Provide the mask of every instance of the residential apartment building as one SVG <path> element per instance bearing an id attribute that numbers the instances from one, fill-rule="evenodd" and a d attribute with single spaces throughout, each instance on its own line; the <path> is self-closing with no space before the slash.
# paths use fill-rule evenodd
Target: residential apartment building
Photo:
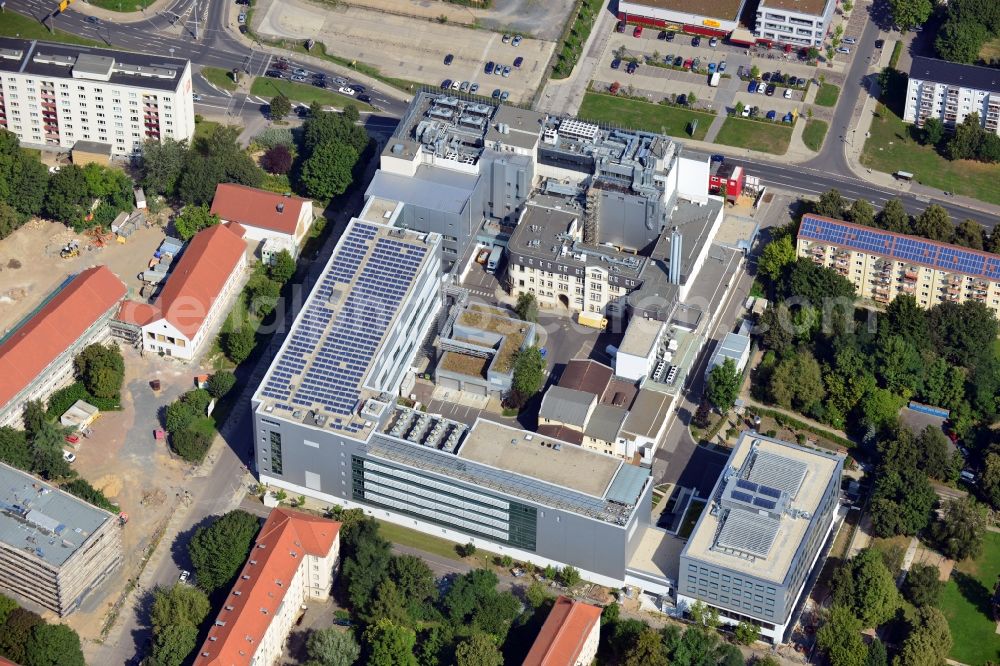
<path id="1" fill-rule="evenodd" d="M 599 644 L 601 607 L 579 601 L 560 595 L 556 599 L 548 616 L 523 663 L 523 666 L 589 666 L 594 662 Z"/>
<path id="2" fill-rule="evenodd" d="M 115 572 L 122 562 L 122 543 L 118 516 L 102 510 L 13 467 L 0 464 L 0 587 L 21 598 L 64 616 L 76 610 L 90 592 Z"/>
<path id="3" fill-rule="evenodd" d="M 111 335 L 109 325 L 127 292 L 124 283 L 104 265 L 85 270 L 69 279 L 44 301 L 44 305 L 29 318 L 7 333 L 0 343 L 0 415 L 0 426 L 21 427 L 24 404 L 32 400 L 45 400 L 55 391 L 74 381 L 73 359 L 88 345 L 108 342 Z"/>
<path id="4" fill-rule="evenodd" d="M 829 451 L 810 449 L 747 431 L 742 434 L 723 471 L 682 552 L 677 583 L 678 609 L 700 601 L 718 610 L 722 621 L 733 626 L 744 620 L 760 625 L 762 637 L 775 643 L 783 642 L 787 628 L 794 625 L 794 614 L 808 578 L 835 523 L 844 457 Z"/>
<path id="5" fill-rule="evenodd" d="M 119 322 L 140 328 L 143 350 L 187 360 L 195 358 L 204 342 L 223 318 L 234 296 L 239 290 L 247 265 L 247 252 L 242 226 L 230 223 L 215 225 L 199 232 L 189 241 L 180 258 L 173 266 L 159 295 L 153 304 L 125 300 L 117 318 Z"/>
<path id="6" fill-rule="evenodd" d="M 113 157 L 124 158 L 140 152 L 145 141 L 190 140 L 195 131 L 190 62 L 183 59 L 121 51 L 4 37 L 0 39 L 0 126 L 16 134 L 23 145 L 48 149 L 70 149 L 79 142 L 102 144 Z"/>
<path id="7" fill-rule="evenodd" d="M 290 247 L 292 256 L 297 257 L 298 250 L 313 222 L 313 209 L 311 200 L 287 194 L 279 194 L 234 183 L 219 183 L 212 202 L 211 212 L 219 217 L 221 221 L 240 224 L 244 231 L 244 239 L 252 241 L 275 241 L 283 247 Z"/>
<path id="8" fill-rule="evenodd" d="M 756 15 L 755 35 L 759 40 L 797 47 L 821 47 L 828 31 L 838 0 L 760 0 Z"/>
<path id="9" fill-rule="evenodd" d="M 340 543 L 340 523 L 302 512 L 276 507 L 268 516 L 257 537 L 239 577 L 234 584 L 193 663 L 197 666 L 271 666 L 282 657 L 287 637 L 302 612 L 303 604 L 311 600 L 326 601 L 329 597 L 339 563 Z"/>
<path id="10" fill-rule="evenodd" d="M 1000 318 L 1000 255 L 812 215 L 805 215 L 802 220 L 797 239 L 797 254 L 838 272 L 853 283 L 860 297 L 884 306 L 900 294 L 912 295 L 919 305 L 926 308 L 945 302 L 980 301 Z"/>
<path id="11" fill-rule="evenodd" d="M 921 127 L 927 118 L 937 118 L 949 129 L 961 124 L 969 114 L 977 112 L 982 128 L 994 133 L 1000 133 L 1000 79 L 995 68 L 955 63 L 933 58 L 917 56 L 912 59 L 903 120 Z"/>

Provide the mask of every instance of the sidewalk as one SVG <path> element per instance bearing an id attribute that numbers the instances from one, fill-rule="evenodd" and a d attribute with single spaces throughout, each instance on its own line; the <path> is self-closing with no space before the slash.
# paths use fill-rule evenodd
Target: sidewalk
<path id="1" fill-rule="evenodd" d="M 581 49 L 583 56 L 577 63 L 569 77 L 563 80 L 549 80 L 536 105 L 538 110 L 561 115 L 575 115 L 579 109 L 594 72 L 606 48 L 617 20 L 614 15 L 604 6 L 595 22 L 586 42 Z"/>

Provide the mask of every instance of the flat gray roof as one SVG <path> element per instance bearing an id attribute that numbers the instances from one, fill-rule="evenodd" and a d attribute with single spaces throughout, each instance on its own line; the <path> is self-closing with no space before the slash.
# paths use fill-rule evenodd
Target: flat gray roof
<path id="1" fill-rule="evenodd" d="M 501 105 L 495 114 L 484 137 L 488 144 L 495 141 L 525 149 L 533 149 L 537 144 L 542 125 L 546 116 L 542 113 L 528 109 Z M 505 133 L 500 131 L 501 125 L 507 130 Z"/>
<path id="2" fill-rule="evenodd" d="M 468 434 L 458 453 L 459 457 L 525 476 L 533 478 L 599 498 L 603 498 L 623 462 L 611 456 L 581 448 L 577 445 L 564 442 L 491 421 L 479 419 Z"/>
<path id="3" fill-rule="evenodd" d="M 662 321 L 640 317 L 633 317 L 629 322 L 625 335 L 619 348 L 619 352 L 642 357 L 647 357 L 652 355 L 654 343 L 665 325 Z"/>
<path id="4" fill-rule="evenodd" d="M 55 567 L 61 566 L 107 521 L 115 518 L 111 514 L 12 467 L 0 463 L 0 541 L 14 549 L 25 552 Z"/>
<path id="5" fill-rule="evenodd" d="M 417 171 L 413 178 L 380 170 L 376 171 L 364 196 L 395 201 L 452 214 L 460 214 L 471 196 L 476 177 L 458 173 L 451 170 L 422 166 Z M 473 182 L 469 183 L 469 177 Z"/>

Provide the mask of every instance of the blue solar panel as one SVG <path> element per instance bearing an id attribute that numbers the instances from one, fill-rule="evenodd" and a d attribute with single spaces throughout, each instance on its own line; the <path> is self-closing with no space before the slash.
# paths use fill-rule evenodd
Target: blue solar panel
<path id="1" fill-rule="evenodd" d="M 1000 280 L 1000 256 L 969 250 L 955 246 L 942 244 L 915 237 L 896 234 L 875 229 L 859 228 L 844 222 L 819 219 L 809 216 L 805 216 L 800 227 L 799 235 L 804 238 L 833 244 L 864 252 L 883 255 L 902 261 L 929 266 L 937 269 Z"/>
<path id="2" fill-rule="evenodd" d="M 736 487 L 756 493 L 758 489 L 758 484 L 744 479 L 739 479 L 736 482 Z"/>
<path id="3" fill-rule="evenodd" d="M 731 495 L 736 500 L 749 504 L 751 504 L 753 500 L 753 496 L 747 493 L 740 491 L 733 491 Z"/>
<path id="4" fill-rule="evenodd" d="M 774 501 L 761 497 L 756 497 L 753 501 L 753 505 L 769 510 L 773 510 L 776 508 L 776 504 Z"/>
<path id="5" fill-rule="evenodd" d="M 776 499 L 781 497 L 781 491 L 775 488 L 764 485 L 760 485 L 759 490 L 760 494 L 768 496 Z"/>

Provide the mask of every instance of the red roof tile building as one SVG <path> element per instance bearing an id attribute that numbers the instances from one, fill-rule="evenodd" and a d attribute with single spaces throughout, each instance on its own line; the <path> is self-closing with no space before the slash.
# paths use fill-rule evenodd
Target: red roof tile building
<path id="1" fill-rule="evenodd" d="M 83 271 L 70 279 L 59 289 L 51 295 L 40 309 L 6 336 L 0 343 L 0 426 L 21 427 L 24 404 L 31 400 L 44 400 L 55 391 L 73 382 L 73 358 L 89 344 L 109 342 L 110 336 L 109 323 L 127 293 L 124 283 L 105 266 L 96 266 Z"/>
<path id="2" fill-rule="evenodd" d="M 273 664 L 282 653 L 286 638 L 299 615 L 304 602 L 309 599 L 325 600 L 329 596 L 339 559 L 340 541 L 340 523 L 302 512 L 276 507 L 271 511 L 258 536 L 239 577 L 234 584 L 194 661 L 194 666 L 263 666 Z"/>
<path id="3" fill-rule="evenodd" d="M 595 659 L 598 647 L 600 634 L 600 619 L 602 608 L 559 595 L 522 666 L 589 666 Z"/>
<path id="4" fill-rule="evenodd" d="M 145 350 L 185 359 L 194 359 L 201 345 L 226 311 L 232 296 L 238 289 L 247 265 L 246 247 L 239 225 L 220 224 L 201 231 L 192 238 L 167 278 L 166 283 L 154 304 L 125 301 L 118 314 L 118 320 L 141 328 L 142 343 Z"/>
<path id="5" fill-rule="evenodd" d="M 222 221 L 238 223 L 245 229 L 245 237 L 249 240 L 261 241 L 276 240 L 291 246 L 293 256 L 313 221 L 312 201 L 298 197 L 279 194 L 232 183 L 222 183 L 217 186 L 211 209 Z"/>

